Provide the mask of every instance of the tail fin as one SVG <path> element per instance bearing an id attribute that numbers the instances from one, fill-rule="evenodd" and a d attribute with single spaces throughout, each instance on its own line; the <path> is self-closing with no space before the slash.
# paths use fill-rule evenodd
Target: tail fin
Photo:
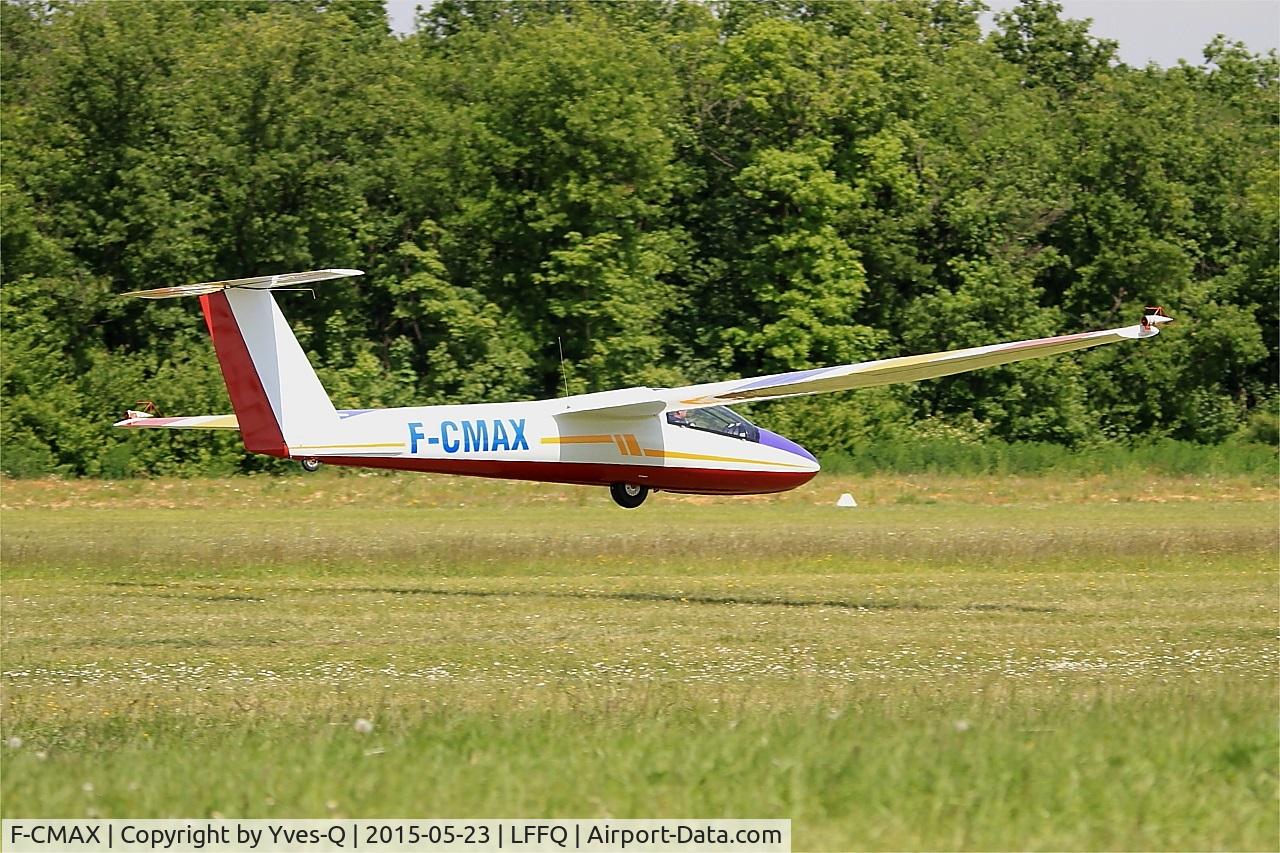
<path id="1" fill-rule="evenodd" d="M 246 449 L 252 452 L 284 457 L 309 454 L 296 452 L 298 447 L 323 445 L 336 431 L 339 418 L 326 392 L 269 290 L 276 288 L 358 274 L 358 270 L 326 270 L 314 272 L 188 285 L 127 294 L 147 298 L 165 298 L 184 295 L 198 295 Z"/>

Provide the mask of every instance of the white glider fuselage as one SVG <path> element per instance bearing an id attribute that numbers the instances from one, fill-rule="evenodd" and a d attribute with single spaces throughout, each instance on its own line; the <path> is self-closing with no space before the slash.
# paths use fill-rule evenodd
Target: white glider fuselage
<path id="1" fill-rule="evenodd" d="M 797 444 L 754 425 L 724 407 L 717 408 L 738 418 L 723 423 L 723 432 L 687 423 L 688 418 L 669 418 L 667 413 L 618 417 L 568 412 L 582 397 L 509 403 L 413 407 L 339 412 L 337 428 L 321 443 L 288 445 L 288 456 L 339 464 L 604 486 L 623 481 L 666 491 L 723 494 L 768 493 L 794 488 L 810 480 L 820 468 L 815 458 Z"/>

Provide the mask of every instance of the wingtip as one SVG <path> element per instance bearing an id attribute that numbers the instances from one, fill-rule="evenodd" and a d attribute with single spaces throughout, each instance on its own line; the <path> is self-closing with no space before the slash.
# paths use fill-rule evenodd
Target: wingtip
<path id="1" fill-rule="evenodd" d="M 1148 306 L 1144 309 L 1141 321 L 1141 325 L 1145 326 L 1154 326 L 1163 324 L 1173 322 L 1173 318 L 1169 317 L 1161 306 Z"/>
<path id="2" fill-rule="evenodd" d="M 1155 336 L 1159 333 L 1161 325 L 1173 322 L 1173 318 L 1169 317 L 1161 306 L 1148 306 L 1144 310 L 1137 328 L 1137 333 L 1135 337 L 1140 339 Z"/>

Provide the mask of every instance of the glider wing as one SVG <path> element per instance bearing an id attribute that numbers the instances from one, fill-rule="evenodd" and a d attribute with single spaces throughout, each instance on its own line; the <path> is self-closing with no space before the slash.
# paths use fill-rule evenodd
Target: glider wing
<path id="1" fill-rule="evenodd" d="M 667 408 L 667 401 L 664 391 L 641 387 L 579 395 L 563 399 L 563 410 L 554 413 L 557 417 L 566 416 L 594 416 L 613 418 L 638 418 L 659 414 Z"/>
<path id="2" fill-rule="evenodd" d="M 1112 343 L 1155 336 L 1159 325 L 1171 321 L 1160 309 L 1148 309 L 1139 324 L 1127 327 L 968 348 L 959 350 L 885 359 L 832 367 L 811 369 L 767 376 L 665 389 L 660 392 L 670 409 L 695 408 L 855 389 L 934 378 Z"/>

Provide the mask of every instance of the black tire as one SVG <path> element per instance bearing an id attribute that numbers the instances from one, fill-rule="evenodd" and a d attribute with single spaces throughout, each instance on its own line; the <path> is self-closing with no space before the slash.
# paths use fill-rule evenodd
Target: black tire
<path id="1" fill-rule="evenodd" d="M 320 468 L 322 463 L 317 459 L 310 458 L 300 460 L 300 464 L 303 470 L 308 473 L 314 473 Z"/>
<path id="2" fill-rule="evenodd" d="M 649 493 L 650 489 L 646 486 L 624 483 L 615 483 L 610 485 L 610 494 L 614 501 L 622 508 L 631 509 L 637 508 L 643 504 Z"/>

